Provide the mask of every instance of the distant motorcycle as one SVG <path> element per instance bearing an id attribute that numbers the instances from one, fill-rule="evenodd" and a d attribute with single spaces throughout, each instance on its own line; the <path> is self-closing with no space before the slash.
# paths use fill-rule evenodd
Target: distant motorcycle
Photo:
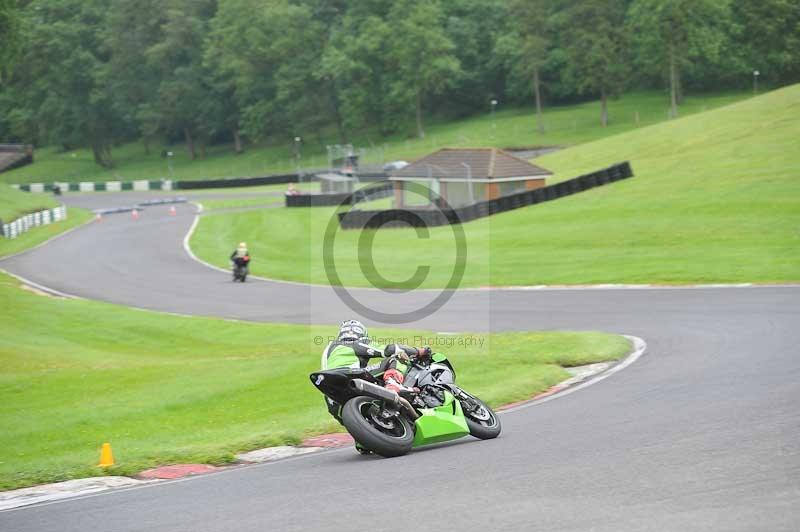
<path id="1" fill-rule="evenodd" d="M 455 370 L 443 354 L 435 353 L 428 363 L 414 362 L 405 379 L 404 385 L 420 388 L 420 392 L 409 400 L 383 387 L 378 371 L 365 368 L 339 368 L 314 372 L 310 375 L 311 383 L 325 395 L 329 411 L 350 433 L 363 451 L 375 453 L 385 457 L 403 456 L 414 447 L 456 439 L 469 434 L 480 439 L 493 439 L 501 433 L 500 420 L 494 411 L 480 399 L 455 385 Z"/>
<path id="2" fill-rule="evenodd" d="M 248 265 L 248 261 L 244 260 L 239 261 L 234 261 L 232 266 L 233 282 L 239 281 L 244 283 L 249 272 Z"/>

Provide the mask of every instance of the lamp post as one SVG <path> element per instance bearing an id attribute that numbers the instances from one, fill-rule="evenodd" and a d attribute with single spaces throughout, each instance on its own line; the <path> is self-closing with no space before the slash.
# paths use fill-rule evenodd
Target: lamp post
<path id="1" fill-rule="evenodd" d="M 474 195 L 473 184 L 472 179 L 471 166 L 464 162 L 459 163 L 467 169 L 467 179 L 468 195 L 470 204 L 475 204 Z"/>
<path id="2" fill-rule="evenodd" d="M 757 93 L 758 89 L 758 77 L 761 73 L 757 70 L 753 70 L 753 92 L 754 96 Z"/>
<path id="3" fill-rule="evenodd" d="M 490 103 L 491 103 L 491 109 L 490 113 L 492 125 L 492 134 L 494 137 L 494 132 L 496 128 L 496 124 L 494 118 L 494 114 L 495 108 L 498 103 L 497 99 L 492 99 Z"/>
<path id="4" fill-rule="evenodd" d="M 173 152 L 168 150 L 167 155 L 168 169 L 171 181 L 172 179 L 173 181 L 174 177 L 172 162 Z"/>
<path id="5" fill-rule="evenodd" d="M 294 139 L 295 145 L 295 149 L 296 169 L 299 177 L 300 172 L 301 162 L 301 144 L 302 138 L 299 136 L 295 136 Z"/>
<path id="6" fill-rule="evenodd" d="M 427 168 L 428 178 L 429 182 L 428 197 L 429 202 L 432 202 L 431 193 L 433 189 L 433 184 L 434 182 L 432 172 L 432 166 L 429 164 L 424 164 Z"/>

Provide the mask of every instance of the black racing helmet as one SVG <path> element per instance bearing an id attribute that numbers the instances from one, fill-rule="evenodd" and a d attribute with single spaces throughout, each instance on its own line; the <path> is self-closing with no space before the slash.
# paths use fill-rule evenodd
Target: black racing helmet
<path id="1" fill-rule="evenodd" d="M 367 337 L 367 329 L 360 321 L 354 320 L 344 320 L 341 325 L 338 337 L 338 341 L 357 341 Z"/>

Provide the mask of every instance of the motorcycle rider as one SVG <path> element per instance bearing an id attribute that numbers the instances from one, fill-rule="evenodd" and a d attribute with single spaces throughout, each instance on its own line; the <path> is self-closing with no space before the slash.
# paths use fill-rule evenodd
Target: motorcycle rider
<path id="1" fill-rule="evenodd" d="M 240 242 L 237 248 L 233 252 L 230 257 L 230 259 L 236 267 L 241 268 L 247 267 L 249 263 L 250 259 L 249 251 L 245 242 Z"/>
<path id="2" fill-rule="evenodd" d="M 417 348 L 397 343 L 390 344 L 381 349 L 370 344 L 366 328 L 362 323 L 356 320 L 346 320 L 342 322 L 336 341 L 329 343 L 322 355 L 322 369 L 329 369 L 342 367 L 365 368 L 370 367 L 370 361 L 377 370 L 377 374 L 381 374 L 386 388 L 404 396 L 408 396 L 420 391 L 415 388 L 409 388 L 403 385 L 407 373 L 411 366 L 411 361 L 423 361 L 429 359 L 431 355 L 430 347 Z"/>

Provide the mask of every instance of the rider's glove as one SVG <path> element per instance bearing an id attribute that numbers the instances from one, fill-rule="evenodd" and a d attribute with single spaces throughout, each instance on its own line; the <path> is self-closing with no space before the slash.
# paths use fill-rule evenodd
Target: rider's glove
<path id="1" fill-rule="evenodd" d="M 428 361 L 431 357 L 432 351 L 429 346 L 425 346 L 417 349 L 417 360 L 424 361 Z"/>
<path id="2" fill-rule="evenodd" d="M 402 349 L 398 349 L 395 353 L 395 357 L 401 362 L 405 364 L 407 364 L 410 362 L 410 358 L 408 354 Z"/>

